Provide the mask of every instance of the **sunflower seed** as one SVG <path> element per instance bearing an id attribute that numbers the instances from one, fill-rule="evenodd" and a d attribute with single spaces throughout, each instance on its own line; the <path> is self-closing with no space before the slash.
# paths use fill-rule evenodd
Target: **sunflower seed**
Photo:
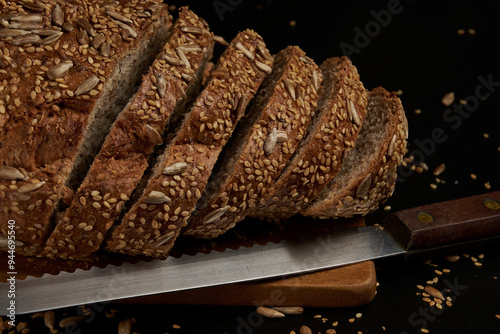
<path id="1" fill-rule="evenodd" d="M 214 35 L 213 37 L 213 41 L 218 44 L 219 44 L 226 46 L 230 44 L 222 37 L 222 36 Z"/>
<path id="2" fill-rule="evenodd" d="M 146 132 L 148 137 L 151 141 L 153 143 L 156 145 L 162 143 L 162 141 L 163 141 L 161 136 L 154 128 L 147 124 L 145 128 L 146 128 Z"/>
<path id="3" fill-rule="evenodd" d="M 204 224 L 208 224 L 213 222 L 217 220 L 221 217 L 229 210 L 230 206 L 226 206 L 217 209 L 208 214 L 203 218 L 203 222 Z"/>
<path id="4" fill-rule="evenodd" d="M 313 63 L 312 59 L 306 56 L 301 56 L 300 55 L 299 60 L 307 64 L 313 64 Z"/>
<path id="5" fill-rule="evenodd" d="M 30 30 L 34 30 L 43 28 L 43 26 L 38 23 L 34 22 L 13 22 L 9 24 L 9 28 L 13 29 Z"/>
<path id="6" fill-rule="evenodd" d="M 145 198 L 145 202 L 149 204 L 157 204 L 170 203 L 171 201 L 171 199 L 163 193 L 158 191 L 151 191 L 147 197 Z"/>
<path id="7" fill-rule="evenodd" d="M 105 42 L 101 44 L 99 48 L 99 52 L 102 56 L 107 57 L 109 57 L 111 53 L 111 47 L 110 43 L 106 42 Z"/>
<path id="8" fill-rule="evenodd" d="M 0 29 L 0 38 L 15 37 L 26 35 L 32 33 L 29 31 L 17 29 L 13 29 L 7 28 L 9 29 Z"/>
<path id="9" fill-rule="evenodd" d="M 106 14 L 112 18 L 127 24 L 133 24 L 133 21 L 130 19 L 115 11 L 110 10 L 106 10 Z"/>
<path id="10" fill-rule="evenodd" d="M 42 45 L 47 45 L 54 42 L 60 38 L 63 34 L 63 32 L 58 32 L 43 39 L 41 42 Z"/>
<path id="11" fill-rule="evenodd" d="M 60 320 L 59 325 L 62 329 L 63 328 L 76 325 L 87 318 L 86 316 L 69 316 L 71 317 L 62 318 L 64 319 Z"/>
<path id="12" fill-rule="evenodd" d="M 433 172 L 433 175 L 438 176 L 444 172 L 445 170 L 445 165 L 446 164 L 442 163 L 436 167 Z"/>
<path id="13" fill-rule="evenodd" d="M 312 74 L 312 82 L 313 88 L 317 91 L 319 90 L 320 82 L 320 80 L 316 71 L 313 71 Z"/>
<path id="14" fill-rule="evenodd" d="M 157 73 L 156 75 L 157 83 L 156 81 L 157 89 L 158 93 L 161 98 L 163 98 L 166 90 L 166 81 L 164 75 L 161 73 Z"/>
<path id="15" fill-rule="evenodd" d="M 90 41 L 87 32 L 85 30 L 81 30 L 77 33 L 76 37 L 77 41 L 82 45 L 89 44 Z"/>
<path id="16" fill-rule="evenodd" d="M 288 140 L 288 137 L 286 132 L 284 131 L 276 131 L 276 135 L 277 139 L 276 138 L 277 143 L 282 143 Z"/>
<path id="17" fill-rule="evenodd" d="M 0 166 L 0 179 L 8 179 L 12 180 L 19 179 L 27 180 L 29 178 L 23 174 L 17 169 L 13 167 L 7 166 Z"/>
<path id="18" fill-rule="evenodd" d="M 255 62 L 256 67 L 260 70 L 268 74 L 270 74 L 272 72 L 272 68 L 266 64 L 261 62 L 257 60 Z"/>
<path id="19" fill-rule="evenodd" d="M 367 194 L 371 184 L 372 179 L 372 175 L 370 174 L 368 174 L 361 182 L 358 187 L 356 191 L 356 195 L 358 198 L 361 197 L 365 196 Z"/>
<path id="20" fill-rule="evenodd" d="M 132 27 L 120 21 L 115 21 L 119 27 L 125 30 L 130 34 L 128 35 L 134 38 L 137 38 L 138 34 Z"/>
<path id="21" fill-rule="evenodd" d="M 186 162 L 180 161 L 182 162 L 177 162 L 172 164 L 168 166 L 164 169 L 163 174 L 170 175 L 175 175 L 183 173 L 187 168 L 187 166 L 188 166 Z"/>
<path id="22" fill-rule="evenodd" d="M 274 61 L 274 59 L 273 57 L 265 47 L 261 45 L 257 46 L 257 48 L 259 53 L 263 58 L 272 62 Z"/>
<path id="23" fill-rule="evenodd" d="M 286 89 L 292 98 L 293 99 L 295 100 L 296 99 L 295 88 L 293 84 L 287 79 L 284 79 L 283 82 Z"/>
<path id="24" fill-rule="evenodd" d="M 190 74 L 184 73 L 182 73 L 181 76 L 184 80 L 185 81 L 188 83 L 194 81 L 194 76 Z"/>
<path id="25" fill-rule="evenodd" d="M 94 29 L 90 23 L 87 18 L 83 17 L 76 21 L 76 25 L 83 30 L 87 32 L 89 36 L 95 37 L 96 34 Z"/>
<path id="26" fill-rule="evenodd" d="M 427 285 L 426 287 L 425 285 L 424 291 L 433 297 L 438 298 L 442 300 L 446 300 L 445 299 L 443 295 L 440 291 L 433 287 Z"/>
<path id="27" fill-rule="evenodd" d="M 237 42 L 235 46 L 235 48 L 241 51 L 246 56 L 251 60 L 254 60 L 254 56 L 253 53 L 248 50 L 241 42 Z"/>
<path id="28" fill-rule="evenodd" d="M 155 243 L 153 245 L 154 247 L 158 247 L 164 244 L 173 238 L 175 234 L 174 233 L 170 234 L 164 235 L 157 239 Z"/>
<path id="29" fill-rule="evenodd" d="M 43 16 L 40 14 L 27 14 L 25 15 L 21 15 L 15 16 L 11 18 L 11 21 L 20 22 L 24 22 L 39 23 L 43 21 Z"/>
<path id="30" fill-rule="evenodd" d="M 358 127 L 361 126 L 362 123 L 358 113 L 356 107 L 352 101 L 350 100 L 348 100 L 347 107 L 347 109 L 351 117 L 354 122 Z"/>
<path id="31" fill-rule="evenodd" d="M 180 48 L 185 52 L 201 52 L 202 50 L 202 48 L 197 44 L 191 43 L 193 44 L 186 44 L 178 47 Z"/>
<path id="32" fill-rule="evenodd" d="M 64 22 L 64 14 L 59 4 L 56 4 L 52 13 L 52 23 L 57 26 L 62 26 Z"/>
<path id="33" fill-rule="evenodd" d="M 50 329 L 54 329 L 55 325 L 55 313 L 52 311 L 48 311 L 44 313 L 44 325 Z"/>
<path id="34" fill-rule="evenodd" d="M 129 334 L 131 333 L 131 329 L 132 323 L 131 319 L 125 319 L 121 321 L 118 326 L 118 334 Z"/>
<path id="35" fill-rule="evenodd" d="M 60 29 L 54 28 L 45 28 L 41 29 L 37 29 L 30 31 L 33 33 L 42 36 L 51 36 L 53 35 L 61 32 Z"/>
<path id="36" fill-rule="evenodd" d="M 41 39 L 40 36 L 33 34 L 28 34 L 30 35 L 26 35 L 20 36 L 15 38 L 12 42 L 13 45 L 20 46 L 28 44 L 35 44 L 39 42 L 40 42 Z"/>
<path id="37" fill-rule="evenodd" d="M 179 58 L 187 68 L 191 68 L 191 66 L 188 59 L 187 58 L 183 50 L 179 47 L 177 49 L 176 47 L 176 52 Z"/>
<path id="38" fill-rule="evenodd" d="M 396 147 L 396 135 L 393 135 L 393 136 L 390 142 L 387 153 L 390 157 L 391 156 L 395 153 Z"/>
<path id="39" fill-rule="evenodd" d="M 45 181 L 40 181 L 42 182 L 34 183 L 29 183 L 22 186 L 18 188 L 18 192 L 22 193 L 26 193 L 34 191 L 42 187 L 45 183 Z"/>
<path id="40" fill-rule="evenodd" d="M 32 2 L 28 1 L 20 1 L 20 4 L 24 7 L 30 10 L 37 12 L 42 12 L 44 8 Z"/>
<path id="41" fill-rule="evenodd" d="M 264 142 L 264 146 L 263 147 L 264 151 L 267 155 L 271 155 L 273 153 L 276 146 L 278 137 L 277 134 L 277 130 L 274 128 L 267 136 Z"/>
<path id="42" fill-rule="evenodd" d="M 284 314 L 302 314 L 304 311 L 303 307 L 297 306 L 289 306 L 287 307 L 274 307 L 273 309 L 278 311 Z"/>
<path id="43" fill-rule="evenodd" d="M 183 64 L 183 62 L 176 56 L 172 55 L 168 53 L 163 53 L 161 57 L 161 59 L 165 60 L 168 64 L 175 66 L 179 66 Z"/>
<path id="44" fill-rule="evenodd" d="M 301 326 L 299 333 L 302 334 L 311 334 L 313 333 L 311 329 L 307 326 L 303 325 L 304 326 Z"/>
<path id="45" fill-rule="evenodd" d="M 101 44 L 105 42 L 105 37 L 103 33 L 96 35 L 93 39 L 91 43 L 91 45 L 94 49 L 98 50 Z"/>
<path id="46" fill-rule="evenodd" d="M 259 314 L 268 318 L 281 318 L 285 317 L 285 314 L 282 313 L 275 309 L 270 308 L 262 306 L 258 306 L 256 312 Z"/>
<path id="47" fill-rule="evenodd" d="M 64 22 L 61 27 L 65 32 L 71 32 L 75 29 L 74 28 L 73 24 L 74 23 L 66 21 L 68 22 Z"/>
<path id="48" fill-rule="evenodd" d="M 65 76 L 71 67 L 73 67 L 73 62 L 71 61 L 65 61 L 67 62 L 62 62 L 54 66 L 47 71 L 47 75 L 49 79 L 54 80 L 58 78 L 61 78 Z"/>
<path id="49" fill-rule="evenodd" d="M 0 236 L 0 249 L 8 249 L 9 245 L 9 239 L 3 236 Z M 15 245 L 16 247 L 20 247 L 24 246 L 24 242 L 17 240 L 15 240 Z"/>
<path id="50" fill-rule="evenodd" d="M 203 30 L 197 27 L 187 26 L 183 27 L 182 26 L 181 31 L 184 32 L 194 34 L 202 34 Z"/>
<path id="51" fill-rule="evenodd" d="M 77 88 L 74 93 L 74 95 L 78 96 L 86 93 L 90 91 L 99 83 L 99 79 L 94 75 L 90 77 L 77 87 Z"/>
<path id="52" fill-rule="evenodd" d="M 449 106 L 453 103 L 455 99 L 455 95 L 454 92 L 450 92 L 446 94 L 442 97 L 441 103 L 445 106 Z"/>

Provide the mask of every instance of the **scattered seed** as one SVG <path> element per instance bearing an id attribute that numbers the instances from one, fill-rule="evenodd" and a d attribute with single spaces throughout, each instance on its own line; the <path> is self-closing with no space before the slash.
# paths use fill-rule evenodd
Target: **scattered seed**
<path id="1" fill-rule="evenodd" d="M 358 313 L 354 316 L 358 319 L 362 317 L 362 313 Z"/>
<path id="2" fill-rule="evenodd" d="M 477 175 L 473 173 L 470 174 L 471 179 L 476 180 L 477 179 Z"/>
<path id="3" fill-rule="evenodd" d="M 257 309 L 257 313 L 269 318 L 280 318 L 285 317 L 285 314 L 275 309 L 270 308 L 262 306 L 259 306 Z"/>
<path id="4" fill-rule="evenodd" d="M 425 328 L 421 328 L 420 331 L 423 333 L 429 333 L 429 330 Z"/>
<path id="5" fill-rule="evenodd" d="M 438 176 L 444 172 L 445 170 L 445 165 L 446 164 L 442 163 L 436 167 L 433 172 L 433 175 Z"/>
<path id="6" fill-rule="evenodd" d="M 480 262 L 474 262 L 474 265 L 478 267 L 481 267 L 482 265 L 482 263 Z"/>
<path id="7" fill-rule="evenodd" d="M 59 325 L 62 329 L 63 328 L 71 326 L 74 326 L 82 321 L 88 317 L 85 316 L 71 316 L 60 320 Z"/>
<path id="8" fill-rule="evenodd" d="M 449 106 L 453 103 L 455 99 L 455 95 L 454 92 L 450 92 L 446 94 L 445 94 L 442 99 L 441 102 L 444 106 Z"/>
<path id="9" fill-rule="evenodd" d="M 50 329 L 54 329 L 55 323 L 55 313 L 52 311 L 48 311 L 44 313 L 44 325 Z"/>
<path id="10" fill-rule="evenodd" d="M 312 334 L 312 330 L 307 326 L 303 325 L 304 326 L 301 326 L 300 330 L 300 334 Z"/>
<path id="11" fill-rule="evenodd" d="M 213 37 L 213 41 L 216 43 L 227 46 L 228 45 L 230 44 L 221 36 L 215 35 Z"/>
<path id="12" fill-rule="evenodd" d="M 181 328 L 180 325 L 176 324 L 174 324 L 171 326 L 175 329 L 180 329 Z"/>
<path id="13" fill-rule="evenodd" d="M 120 322 L 118 326 L 118 334 L 130 334 L 131 332 L 132 323 L 131 319 L 125 319 L 121 321 Z"/>
<path id="14" fill-rule="evenodd" d="M 424 291 L 433 297 L 438 298 L 442 300 L 444 300 L 444 296 L 443 295 L 440 291 L 435 288 L 431 286 L 425 286 Z"/>

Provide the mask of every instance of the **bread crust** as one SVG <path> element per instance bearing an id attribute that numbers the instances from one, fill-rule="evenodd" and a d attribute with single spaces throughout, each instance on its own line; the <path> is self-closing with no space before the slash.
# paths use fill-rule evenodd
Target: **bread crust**
<path id="1" fill-rule="evenodd" d="M 166 6 L 159 1 L 137 1 L 133 9 L 124 1 L 103 7 L 105 1 L 68 1 L 58 2 L 46 0 L 26 6 L 12 1 L 13 6 L 3 7 L 0 15 L 9 22 L 9 27 L 0 30 L 0 80 L 9 84 L 0 92 L 0 169 L 20 173 L 12 178 L 0 178 L 0 238 L 7 236 L 7 222 L 12 219 L 15 223 L 18 254 L 32 255 L 37 253 L 51 228 L 50 220 L 64 194 L 68 193 L 65 184 L 82 155 L 82 147 L 88 143 L 87 138 L 90 126 L 100 128 L 100 121 L 94 122 L 95 115 L 94 110 L 106 87 L 110 85 L 109 79 L 124 57 L 145 45 L 159 27 L 169 22 Z M 34 15 L 42 19 L 39 23 L 13 21 L 12 16 Z M 21 31 L 20 36 L 10 37 L 13 31 Z"/>
<path id="2" fill-rule="evenodd" d="M 376 113 L 375 109 L 381 109 L 389 115 L 383 136 L 376 146 L 376 151 L 369 156 L 360 156 L 359 160 L 369 160 L 364 169 L 348 173 L 345 177 L 349 182 L 345 185 L 337 185 L 335 177 L 331 182 L 330 188 L 326 189 L 309 207 L 302 211 L 304 215 L 323 218 L 351 217 L 355 215 L 365 215 L 375 210 L 391 196 L 395 188 L 397 177 L 397 168 L 402 162 L 406 149 L 408 133 L 408 124 L 402 104 L 396 93 L 387 91 L 381 87 L 377 87 L 369 93 L 368 113 Z M 361 135 L 358 140 L 363 139 Z"/>
<path id="3" fill-rule="evenodd" d="M 316 111 L 318 118 L 307 136 L 303 141 L 288 165 L 267 195 L 249 215 L 258 218 L 278 222 L 285 220 L 300 212 L 304 208 L 323 190 L 331 179 L 338 173 L 346 151 L 352 148 L 361 127 L 362 122 L 366 113 L 367 99 L 366 91 L 359 77 L 357 70 L 347 57 L 334 57 L 323 62 L 320 67 L 323 73 L 323 86 L 320 99 L 321 103 Z M 324 84 L 330 80 L 330 88 Z"/>
<path id="4" fill-rule="evenodd" d="M 183 234 L 200 238 L 214 238 L 224 233 L 247 215 L 266 193 L 285 166 L 306 133 L 313 111 L 317 106 L 319 86 L 322 80 L 322 75 L 317 65 L 297 46 L 290 46 L 275 55 L 274 72 L 264 82 L 259 93 L 265 101 L 260 101 L 259 97 L 255 98 L 255 104 L 251 105 L 247 116 L 255 117 L 255 123 L 246 129 L 238 128 L 239 131 L 245 131 L 244 138 L 228 145 L 233 150 L 237 150 L 238 157 L 229 156 L 222 160 L 221 172 L 217 173 L 202 196 L 203 207 L 197 209 L 188 222 L 188 226 L 183 230 Z M 222 215 L 217 215 L 217 219 L 206 219 L 214 216 L 214 212 L 229 207 Z M 242 146 L 232 148 L 231 144 Z"/>
<path id="5" fill-rule="evenodd" d="M 106 245 L 107 250 L 134 255 L 141 254 L 162 258 L 166 257 L 182 227 L 186 225 L 188 219 L 202 193 L 217 158 L 233 131 L 236 124 L 243 115 L 248 102 L 256 92 L 266 73 L 257 67 L 257 60 L 269 67 L 273 65 L 271 59 L 262 59 L 257 55 L 260 49 L 267 51 L 264 41 L 258 34 L 251 30 L 244 30 L 237 35 L 223 53 L 203 90 L 198 97 L 179 130 L 158 161 L 141 197 L 133 205 L 113 232 Z"/>
<path id="6" fill-rule="evenodd" d="M 191 91 L 198 89 L 205 62 L 212 56 L 213 44 L 212 35 L 206 23 L 186 7 L 182 7 L 173 28 L 171 36 L 143 79 L 141 86 L 122 113 L 118 117 L 69 207 L 63 214 L 45 246 L 44 255 L 75 259 L 87 258 L 98 250 L 107 232 L 111 227 L 141 179 L 148 165 L 149 156 L 153 153 L 155 146 L 162 143 L 162 134 L 171 117 L 182 112 L 182 105 Z M 176 50 L 188 47 L 198 50 L 184 53 L 190 66 L 175 64 L 181 61 L 176 55 Z"/>

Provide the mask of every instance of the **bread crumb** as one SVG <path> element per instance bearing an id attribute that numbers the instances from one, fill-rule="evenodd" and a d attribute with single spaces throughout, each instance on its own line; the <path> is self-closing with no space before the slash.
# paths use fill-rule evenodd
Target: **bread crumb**
<path id="1" fill-rule="evenodd" d="M 442 97 L 441 102 L 444 106 L 448 106 L 452 105 L 455 99 L 455 95 L 454 92 L 449 92 Z"/>

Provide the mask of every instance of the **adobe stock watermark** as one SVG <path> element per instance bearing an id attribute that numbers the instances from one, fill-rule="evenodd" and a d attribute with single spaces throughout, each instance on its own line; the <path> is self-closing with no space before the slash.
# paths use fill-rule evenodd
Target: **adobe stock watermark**
<path id="1" fill-rule="evenodd" d="M 350 58 L 354 54 L 358 54 L 371 43 L 373 39 L 380 35 L 383 29 L 387 27 L 391 22 L 393 17 L 399 14 L 403 11 L 404 7 L 399 0 L 389 0 L 387 3 L 386 9 L 382 9 L 378 11 L 372 10 L 370 11 L 370 15 L 373 19 L 367 22 L 363 27 L 357 26 L 353 28 L 355 34 L 353 38 L 352 44 L 344 41 L 339 44 L 340 49 L 343 55 Z"/>
<path id="2" fill-rule="evenodd" d="M 427 329 L 430 323 L 435 322 L 438 316 L 445 312 L 446 308 L 439 308 L 428 306 L 424 307 L 422 306 L 416 311 L 411 314 L 408 319 L 408 323 L 414 330 L 415 333 L 421 333 L 420 329 L 425 328 Z M 445 287 L 441 292 L 448 297 L 450 297 L 450 301 L 453 302 L 469 287 L 467 285 L 459 284 L 458 277 L 454 277 L 453 280 L 446 279 L 442 280 Z M 402 331 L 398 334 L 410 334 L 410 332 L 406 331 Z M 448 291 L 446 294 L 444 290 Z"/>
<path id="3" fill-rule="evenodd" d="M 219 18 L 221 22 L 225 20 L 225 15 L 227 12 L 231 12 L 244 2 L 242 1 L 244 0 L 213 0 L 212 5 Z"/>
<path id="4" fill-rule="evenodd" d="M 450 131 L 456 131 L 462 126 L 463 122 L 479 109 L 481 102 L 487 100 L 500 86 L 500 81 L 494 81 L 493 74 L 491 73 L 486 76 L 481 75 L 477 77 L 478 83 L 475 88 L 474 93 L 468 96 L 464 99 L 465 103 L 463 104 L 459 102 L 455 103 L 449 108 L 445 110 L 442 116 L 443 121 L 447 126 L 447 130 L 443 127 L 437 127 L 431 130 L 430 134 L 427 138 L 414 140 L 411 147 L 415 147 L 408 155 L 413 157 L 416 163 L 423 163 L 429 157 L 434 154 L 438 145 L 442 144 L 448 140 Z M 402 166 L 398 170 L 398 182 L 403 182 L 413 174 L 414 170 L 410 168 L 406 168 Z"/>

